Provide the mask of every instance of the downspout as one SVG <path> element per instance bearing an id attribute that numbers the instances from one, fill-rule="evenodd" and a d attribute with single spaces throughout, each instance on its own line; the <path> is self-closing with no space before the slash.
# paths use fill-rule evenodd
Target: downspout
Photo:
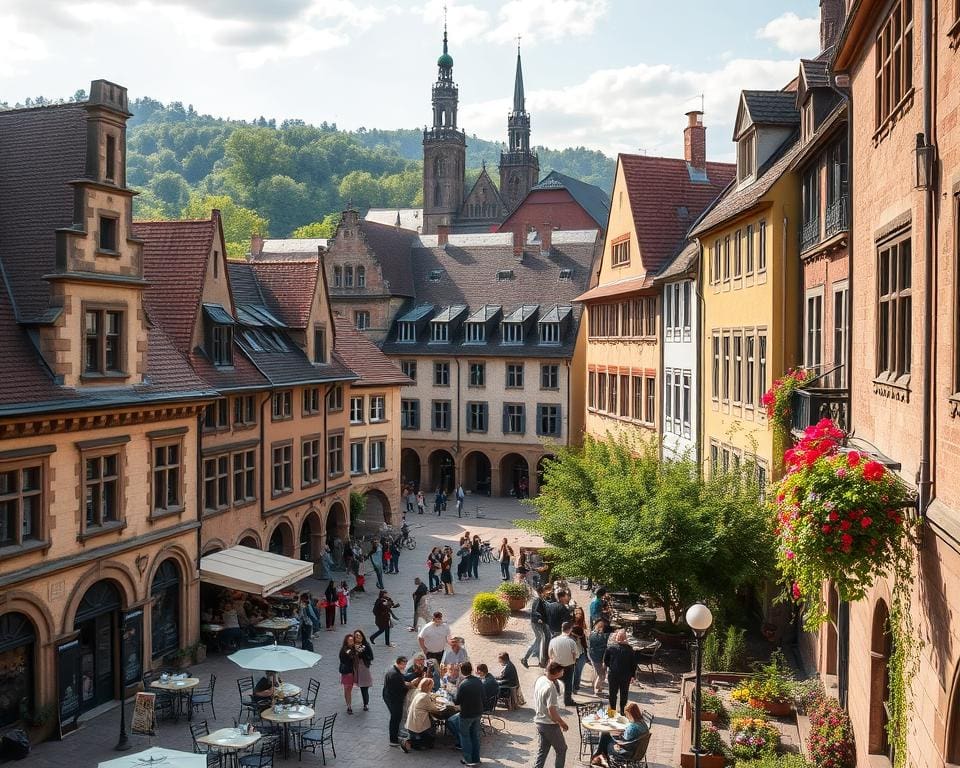
<path id="1" fill-rule="evenodd" d="M 456 391 L 456 404 L 455 408 L 456 420 L 456 439 L 454 448 L 454 452 L 457 457 L 455 461 L 454 478 L 455 483 L 459 482 L 462 478 L 458 477 L 457 467 L 459 462 L 461 423 L 461 370 L 459 357 L 455 357 L 457 382 Z M 456 489 L 456 483 L 453 488 Z"/>
<path id="2" fill-rule="evenodd" d="M 571 405 L 572 400 L 571 395 L 571 359 L 564 360 L 564 366 L 566 370 L 566 421 L 567 425 L 566 432 L 566 445 L 572 445 L 570 427 Z M 539 490 L 539 482 L 538 484 L 538 492 Z"/>
<path id="3" fill-rule="evenodd" d="M 202 536 L 203 514 L 204 509 L 203 502 L 204 481 L 203 476 L 202 434 L 203 430 L 203 414 L 205 409 L 201 409 L 196 418 L 197 422 L 196 453 L 196 475 L 197 479 L 196 486 L 197 520 L 199 524 L 197 530 L 197 573 L 199 574 L 203 548 Z"/>
<path id="4" fill-rule="evenodd" d="M 932 430 L 933 358 L 933 322 L 934 302 L 933 281 L 934 241 L 934 200 L 936 186 L 933 172 L 924 191 L 924 303 L 922 356 L 923 360 L 921 449 L 918 471 L 918 497 L 917 508 L 920 516 L 925 516 L 932 497 L 932 476 L 930 464 L 930 442 Z M 932 140 L 934 100 L 931 93 L 932 85 L 931 67 L 933 53 L 931 49 L 932 15 L 932 0 L 923 0 L 922 11 L 921 55 L 923 99 L 923 133 L 925 142 L 935 148 Z M 934 148 L 931 172 L 936 169 L 936 152 Z"/>
<path id="5" fill-rule="evenodd" d="M 265 486 L 266 464 L 265 427 L 267 404 L 272 401 L 273 393 L 271 389 L 261 403 L 260 425 L 259 429 L 260 437 L 261 463 L 259 481 L 260 510 L 261 522 L 264 518 L 265 514 Z"/>
<path id="6" fill-rule="evenodd" d="M 697 238 L 700 266 L 697 273 L 696 288 L 696 293 L 698 309 L 697 318 L 698 332 L 696 336 L 696 353 L 697 357 L 696 376 L 697 398 L 691 398 L 697 401 L 696 429 L 697 463 L 702 478 L 703 467 L 709 452 L 703 451 L 705 436 L 703 429 L 705 408 L 703 404 L 705 399 L 705 393 L 703 387 L 705 366 L 702 357 L 702 352 L 706 327 L 705 301 L 702 289 L 707 268 L 704 258 L 704 250 L 701 239 Z"/>

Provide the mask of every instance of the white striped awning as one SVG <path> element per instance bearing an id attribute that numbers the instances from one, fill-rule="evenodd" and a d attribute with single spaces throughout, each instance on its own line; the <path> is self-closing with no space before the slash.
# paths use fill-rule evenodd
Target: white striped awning
<path id="1" fill-rule="evenodd" d="M 200 581 L 265 597 L 313 574 L 314 567 L 312 562 L 298 560 L 245 546 L 237 546 L 202 557 L 200 563 Z"/>

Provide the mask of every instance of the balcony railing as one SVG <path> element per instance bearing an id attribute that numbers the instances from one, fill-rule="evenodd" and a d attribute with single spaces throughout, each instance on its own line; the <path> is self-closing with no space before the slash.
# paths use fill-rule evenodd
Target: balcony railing
<path id="1" fill-rule="evenodd" d="M 848 205 L 846 197 L 840 197 L 832 203 L 827 206 L 825 213 L 825 236 L 829 237 L 849 229 L 848 218 Z"/>
<path id="2" fill-rule="evenodd" d="M 848 389 L 820 388 L 804 388 L 795 390 L 792 394 L 791 405 L 791 427 L 794 432 L 803 432 L 806 428 L 815 424 L 825 417 L 834 421 L 840 429 L 845 431 L 849 430 L 848 399 Z"/>
<path id="3" fill-rule="evenodd" d="M 820 241 L 820 221 L 819 217 L 815 217 L 803 224 L 800 235 L 800 250 L 804 251 L 816 244 Z"/>

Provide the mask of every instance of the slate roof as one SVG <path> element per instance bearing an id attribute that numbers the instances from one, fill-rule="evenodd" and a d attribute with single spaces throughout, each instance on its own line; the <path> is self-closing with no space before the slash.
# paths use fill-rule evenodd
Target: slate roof
<path id="1" fill-rule="evenodd" d="M 670 280 L 685 276 L 694 268 L 698 260 L 700 248 L 696 242 L 690 241 L 686 245 L 664 268 L 656 277 L 656 283 L 670 282 Z"/>
<path id="2" fill-rule="evenodd" d="M 830 83 L 829 72 L 829 62 L 824 59 L 819 59 L 809 60 L 801 59 L 800 64 L 801 75 L 807 88 L 829 87 Z"/>
<path id="3" fill-rule="evenodd" d="M 540 190 L 557 189 L 565 189 L 573 198 L 594 220 L 600 229 L 605 229 L 610 209 L 610 198 L 602 188 L 582 181 L 553 170 L 533 187 L 527 195 Z"/>
<path id="4" fill-rule="evenodd" d="M 15 314 L 20 321 L 30 321 L 44 316 L 50 305 L 50 286 L 42 276 L 55 271 L 55 230 L 73 226 L 74 190 L 67 182 L 85 176 L 87 113 L 83 102 L 45 107 L 0 111 L 0 259 L 12 297 Z"/>
<path id="5" fill-rule="evenodd" d="M 687 162 L 683 159 L 652 157 L 640 155 L 621 154 L 618 159 L 623 171 L 640 249 L 640 257 L 647 273 L 655 274 L 681 249 L 686 240 L 687 231 L 697 218 L 722 192 L 736 174 L 735 165 L 726 163 L 706 162 L 707 182 L 692 179 Z M 608 233 L 615 236 L 621 233 Z"/>
<path id="6" fill-rule="evenodd" d="M 189 353 L 202 293 L 206 268 L 216 232 L 216 221 L 211 220 L 134 222 L 133 229 L 135 236 L 143 240 L 143 262 L 144 276 L 150 284 L 144 295 L 147 312 L 153 322 L 160 326 L 182 352 Z"/>
<path id="7" fill-rule="evenodd" d="M 729 219 L 751 208 L 757 204 L 783 174 L 787 172 L 793 160 L 800 150 L 799 133 L 795 131 L 766 162 L 758 171 L 756 180 L 749 184 L 741 187 L 732 184 L 728 190 L 690 231 L 689 237 L 697 237 L 722 224 Z"/>
<path id="8" fill-rule="evenodd" d="M 390 294 L 396 296 L 411 297 L 415 295 L 414 283 L 412 279 L 410 260 L 410 249 L 418 233 L 412 230 L 361 219 L 359 223 L 361 232 L 378 259 L 384 279 L 389 283 Z"/>
<path id="9" fill-rule="evenodd" d="M 279 261 L 253 261 L 248 264 L 254 274 L 264 305 L 287 326 L 294 329 L 304 329 L 307 325 L 314 298 L 320 271 L 319 257 L 308 260 L 296 261 L 289 260 Z M 235 270 L 230 269 L 231 279 Z"/>
<path id="10" fill-rule="evenodd" d="M 413 382 L 361 332 L 356 330 L 347 318 L 339 316 L 335 318 L 336 337 L 335 346 L 336 353 L 343 363 L 360 377 L 352 386 L 375 386 L 391 384 L 409 384 Z"/>
<path id="11" fill-rule="evenodd" d="M 423 215 L 422 208 L 370 208 L 362 218 L 369 222 L 395 226 L 399 224 L 400 228 L 419 232 L 422 228 L 422 221 Z"/>
<path id="12" fill-rule="evenodd" d="M 799 115 L 796 105 L 796 93 L 792 91 L 743 90 L 742 95 L 746 109 L 752 123 L 764 125 L 782 125 L 791 126 L 796 124 L 799 120 Z"/>
<path id="13" fill-rule="evenodd" d="M 464 304 L 473 315 L 490 303 L 492 289 L 505 318 L 524 305 L 539 305 L 539 312 L 547 313 L 557 305 L 571 304 L 589 285 L 592 267 L 599 247 L 597 230 L 586 230 L 574 237 L 571 232 L 560 245 L 555 239 L 552 254 L 526 253 L 520 261 L 513 253 L 512 238 L 499 236 L 502 242 L 479 237 L 475 246 L 471 244 L 470 236 L 461 236 L 455 245 L 453 236 L 446 247 L 437 247 L 435 238 L 423 236 L 412 250 L 413 279 L 418 288 L 417 297 L 398 313 L 398 319 L 421 305 L 433 305 L 427 315 L 420 319 L 416 343 L 397 342 L 396 322 L 383 345 L 383 351 L 390 355 L 426 354 L 462 354 L 465 324 L 461 324 L 447 343 L 429 343 L 429 328 L 425 328 L 428 318 L 447 307 Z M 533 327 L 526 331 L 524 344 L 500 345 L 500 324 L 488 331 L 486 343 L 472 343 L 467 346 L 470 356 L 497 356 L 563 358 L 572 355 L 582 307 L 574 304 L 568 328 L 563 331 L 560 345 L 540 345 L 537 340 L 535 313 L 527 319 Z M 496 272 L 511 269 L 514 278 L 496 281 Z M 559 280 L 561 269 L 572 269 L 571 279 Z M 441 280 L 429 281 L 429 272 L 441 270 Z"/>

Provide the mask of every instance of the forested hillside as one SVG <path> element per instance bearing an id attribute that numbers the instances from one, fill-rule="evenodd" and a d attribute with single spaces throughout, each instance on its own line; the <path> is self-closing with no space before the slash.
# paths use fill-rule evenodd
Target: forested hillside
<path id="1" fill-rule="evenodd" d="M 421 131 L 417 129 L 340 131 L 335 124 L 310 125 L 294 119 L 277 124 L 262 117 L 250 122 L 202 115 L 178 102 L 166 105 L 147 97 L 132 102 L 127 141 L 127 183 L 142 192 L 135 200 L 135 216 L 141 220 L 207 216 L 214 206 L 222 211 L 229 254 L 237 256 L 245 254 L 251 233 L 258 231 L 273 237 L 324 237 L 330 235 L 340 212 L 349 204 L 362 211 L 370 207 L 417 207 L 422 205 Z M 580 148 L 557 151 L 538 148 L 542 176 L 554 169 L 610 190 L 615 163 L 600 152 Z M 468 136 L 468 186 L 476 177 L 484 160 L 494 171 L 502 144 Z M 41 97 L 22 106 L 37 106 L 53 102 Z M 69 101 L 84 101 L 87 95 L 79 90 Z"/>

